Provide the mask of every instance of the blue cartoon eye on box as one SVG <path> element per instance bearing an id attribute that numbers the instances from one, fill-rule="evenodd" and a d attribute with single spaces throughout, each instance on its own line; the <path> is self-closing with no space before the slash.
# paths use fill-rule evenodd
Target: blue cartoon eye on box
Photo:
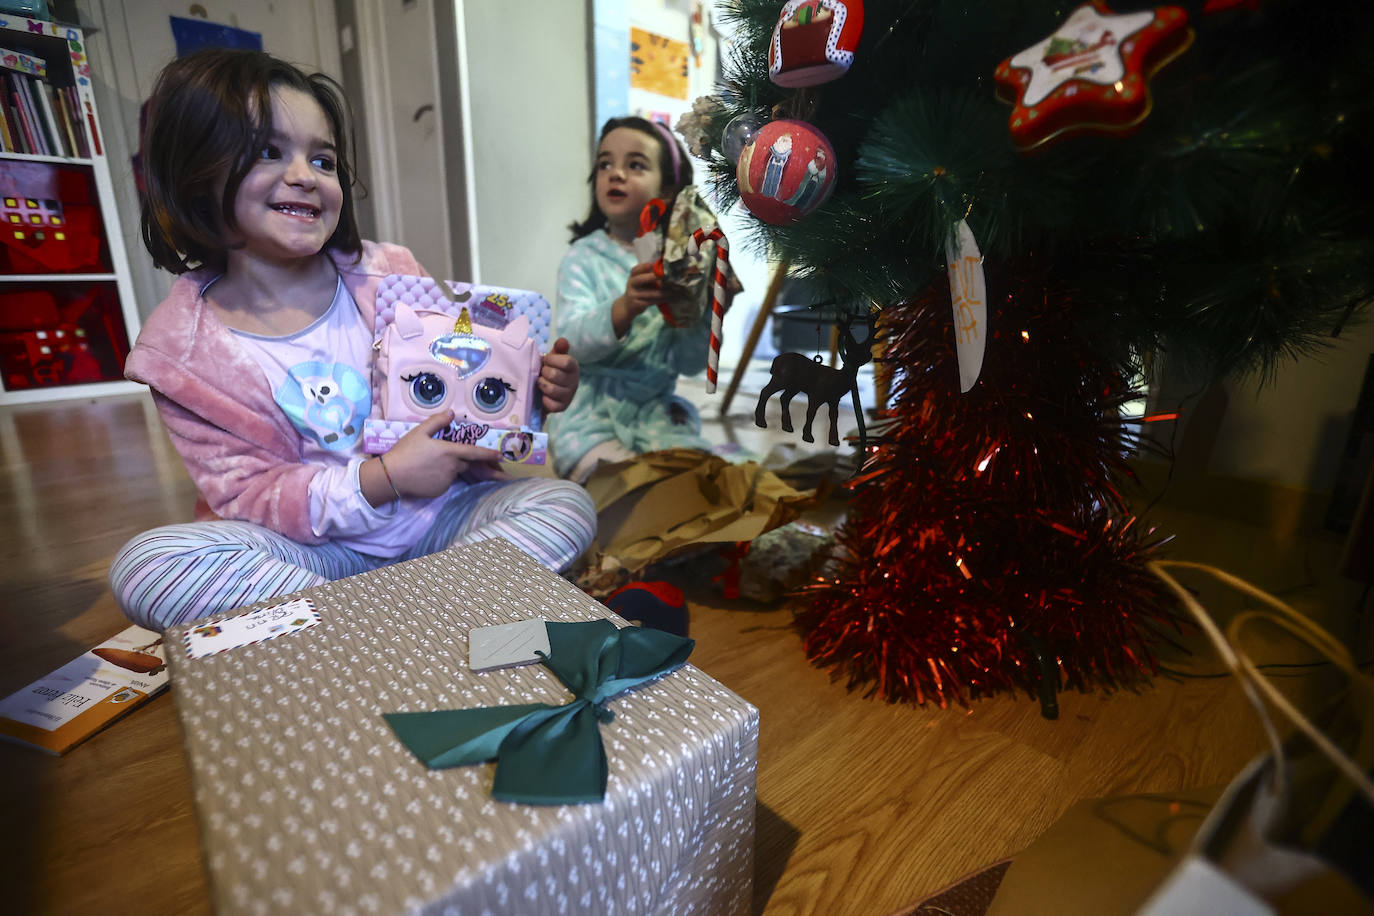
<path id="1" fill-rule="evenodd" d="M 546 342 L 551 311 L 546 300 L 534 292 L 451 282 L 442 285 L 430 278 L 394 274 L 384 279 L 379 290 L 374 342 L 373 397 L 372 415 L 364 424 L 364 450 L 375 455 L 390 449 L 407 431 L 433 414 L 452 409 L 456 419 L 435 437 L 499 450 L 503 462 L 542 464 L 547 460 L 547 434 L 543 432 L 536 384 L 542 365 L 541 342 Z"/>

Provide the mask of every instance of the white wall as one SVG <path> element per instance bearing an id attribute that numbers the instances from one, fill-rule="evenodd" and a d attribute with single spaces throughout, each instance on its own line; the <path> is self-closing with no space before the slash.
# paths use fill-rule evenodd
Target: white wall
<path id="1" fill-rule="evenodd" d="M 112 177 L 119 202 L 119 215 L 132 272 L 139 314 L 145 319 L 164 297 L 173 277 L 153 266 L 140 237 L 139 212 L 130 159 L 137 147 L 139 110 L 162 67 L 176 56 L 169 16 L 192 18 L 192 4 L 161 0 L 77 0 L 81 23 L 98 29 L 87 36 L 93 86 L 104 132 Z M 337 77 L 340 69 L 332 0 L 208 0 L 194 5 L 204 9 L 208 20 L 262 33 L 265 50 L 310 70 L 321 70 Z"/>
<path id="2" fill-rule="evenodd" d="M 444 120 L 439 109 L 440 70 L 434 37 L 434 0 L 368 0 L 355 4 L 361 85 L 349 88 L 365 107 L 354 112 L 357 133 L 367 135 L 372 174 L 360 176 L 369 190 L 368 196 L 378 230 L 375 239 L 408 247 L 428 272 L 441 278 L 454 278 L 453 240 L 447 210 L 448 190 L 445 163 Z"/>
<path id="3" fill-rule="evenodd" d="M 567 224 L 584 216 L 589 200 L 585 179 L 590 167 L 590 110 L 588 42 L 590 27 L 586 3 L 533 0 L 454 0 L 462 4 L 466 35 L 474 182 L 474 207 L 480 279 L 483 283 L 537 290 L 553 302 L 558 265 L 568 246 Z"/>
<path id="4" fill-rule="evenodd" d="M 705 30 L 701 65 L 697 65 L 690 51 L 690 9 L 686 0 L 628 0 L 629 25 L 687 44 L 689 48 L 687 98 L 679 100 L 632 87 L 629 91 L 627 113 L 646 114 L 657 111 L 670 111 L 674 126 L 680 114 L 690 109 L 693 101 L 700 96 L 712 93 L 718 68 L 718 48 L 710 27 Z"/>
<path id="5" fill-rule="evenodd" d="M 718 211 L 717 216 L 730 244 L 730 265 L 745 289 L 735 297 L 723 323 L 720 360 L 722 370 L 734 367 L 740 358 L 747 333 L 753 322 L 774 267 L 753 251 L 747 241 L 754 225 L 751 216 L 738 203 L 728 211 Z M 675 127 L 682 113 L 689 111 L 697 97 L 714 94 L 722 49 L 714 26 L 708 22 L 704 30 L 703 51 L 700 68 L 689 55 L 689 83 L 686 100 L 671 99 L 631 87 L 625 113 L 646 116 L 655 112 L 669 112 Z M 628 0 L 629 24 L 688 44 L 690 53 L 690 4 L 685 0 Z M 709 200 L 708 166 L 706 162 L 692 158 L 695 179 Z M 766 333 L 756 346 L 755 357 L 773 354 L 771 344 Z M 722 392 L 731 376 L 723 371 L 721 385 Z"/>
<path id="6" fill-rule="evenodd" d="M 1228 403 L 1217 433 L 1209 468 L 1212 473 L 1278 483 L 1314 490 L 1332 489 L 1368 362 L 1374 351 L 1374 312 L 1363 325 L 1346 329 L 1328 351 L 1287 364 L 1271 384 L 1263 386 L 1256 380 L 1227 384 Z"/>

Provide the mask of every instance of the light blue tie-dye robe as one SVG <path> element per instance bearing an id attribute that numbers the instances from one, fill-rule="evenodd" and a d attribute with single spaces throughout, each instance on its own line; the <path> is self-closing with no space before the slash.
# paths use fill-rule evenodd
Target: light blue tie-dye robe
<path id="1" fill-rule="evenodd" d="M 652 307 L 636 317 L 624 339 L 617 340 L 612 327 L 612 302 L 624 293 L 630 270 L 638 261 L 633 252 L 617 243 L 602 229 L 574 242 L 559 267 L 556 312 L 559 335 L 567 338 L 582 370 L 578 392 L 566 412 L 550 417 L 550 431 L 557 473 L 565 476 L 591 448 L 613 439 L 637 453 L 677 447 L 710 449 L 712 445 L 700 436 L 701 421 L 695 406 L 674 394 L 678 375 L 695 375 L 706 369 L 711 317 L 708 309 L 696 326 L 678 329 L 667 324 L 658 309 Z"/>

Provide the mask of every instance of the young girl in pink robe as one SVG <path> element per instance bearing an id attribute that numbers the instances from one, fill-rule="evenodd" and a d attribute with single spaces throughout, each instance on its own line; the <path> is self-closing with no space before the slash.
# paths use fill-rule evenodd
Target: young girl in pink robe
<path id="1" fill-rule="evenodd" d="M 128 618 L 155 630 L 460 544 L 502 536 L 557 571 L 568 567 L 591 542 L 597 520 L 590 500 L 580 486 L 546 478 L 506 479 L 496 468 L 499 457 L 493 450 L 432 439 L 452 415 L 437 414 L 403 437 L 384 457 L 362 451 L 362 422 L 371 408 L 370 376 L 377 287 L 385 275 L 425 273 L 408 249 L 362 241 L 355 222 L 345 103 L 336 83 L 321 74 L 309 75 L 262 52 L 214 49 L 176 60 L 162 72 L 149 102 L 142 149 L 146 188 L 142 224 L 146 246 L 157 264 L 179 276 L 168 297 L 150 317 L 126 363 L 126 376 L 149 385 L 165 427 L 201 494 L 196 523 L 160 527 L 130 541 L 112 563 L 110 584 Z M 579 366 L 560 339 L 543 360 L 538 385 L 546 412 L 566 409 L 578 387 Z"/>

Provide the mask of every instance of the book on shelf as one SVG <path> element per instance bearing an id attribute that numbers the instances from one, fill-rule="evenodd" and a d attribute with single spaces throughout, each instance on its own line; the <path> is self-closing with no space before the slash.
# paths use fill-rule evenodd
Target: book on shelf
<path id="1" fill-rule="evenodd" d="M 61 99 L 74 135 L 78 156 L 82 158 L 91 158 L 90 134 L 86 130 L 83 118 L 80 96 L 75 86 L 67 86 L 58 88 L 58 94 Z"/>
<path id="2" fill-rule="evenodd" d="M 14 104 L 21 109 L 26 126 L 24 147 L 18 152 L 46 153 L 41 129 L 37 123 L 32 108 L 33 101 L 28 92 L 27 83 L 30 79 L 41 79 L 46 77 L 46 62 L 41 58 L 15 50 L 0 47 L 0 66 L 5 72 L 5 81 L 7 85 L 7 94 L 14 97 Z"/>
<path id="3" fill-rule="evenodd" d="M 18 76 L 10 71 L 3 74 L 5 85 L 5 92 L 11 108 L 20 125 L 21 148 L 17 151 L 25 153 L 39 154 L 43 152 L 41 144 L 37 137 L 34 124 L 26 100 L 26 94 L 22 89 Z"/>
<path id="4" fill-rule="evenodd" d="M 0 148 L 7 152 L 18 152 L 10 124 L 10 118 L 7 106 L 0 99 Z"/>
<path id="5" fill-rule="evenodd" d="M 72 124 L 63 101 L 61 90 L 56 87 L 47 87 L 51 97 L 53 110 L 56 114 L 62 134 L 66 142 L 69 157 L 82 157 L 73 129 Z"/>
<path id="6" fill-rule="evenodd" d="M 30 88 L 38 104 L 43 121 L 50 135 L 49 140 L 52 147 L 52 154 L 69 158 L 74 156 L 74 152 L 68 148 L 57 118 L 52 106 L 49 91 L 49 87 L 45 82 L 35 81 L 30 81 Z"/>
<path id="7" fill-rule="evenodd" d="M 74 86 L 53 86 L 49 80 L 45 61 L 39 57 L 0 47 L 0 128 L 0 140 L 7 151 L 72 158 L 89 158 L 89 148 L 79 95 Z"/>
<path id="8" fill-rule="evenodd" d="M 0 738 L 29 745 L 58 756 L 168 688 L 168 677 L 160 634 L 137 626 L 129 627 L 72 661 L 0 701 Z"/>
<path id="9" fill-rule="evenodd" d="M 55 156 L 63 155 L 61 148 L 56 145 L 53 130 L 41 102 L 42 92 L 36 79 L 20 76 L 21 87 L 26 95 L 26 100 L 36 128 L 36 133 L 43 149 L 44 155 Z"/>

